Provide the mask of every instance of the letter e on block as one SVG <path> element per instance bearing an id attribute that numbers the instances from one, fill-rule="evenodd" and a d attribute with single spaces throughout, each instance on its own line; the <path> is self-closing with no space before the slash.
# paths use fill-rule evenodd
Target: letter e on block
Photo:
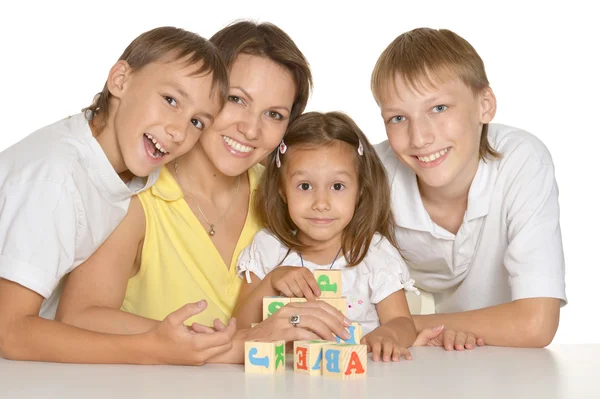
<path id="1" fill-rule="evenodd" d="M 331 344 L 331 341 L 321 340 L 306 340 L 302 341 L 294 341 L 294 371 L 300 373 L 312 375 L 321 375 L 322 353 L 322 347 L 325 345 Z"/>

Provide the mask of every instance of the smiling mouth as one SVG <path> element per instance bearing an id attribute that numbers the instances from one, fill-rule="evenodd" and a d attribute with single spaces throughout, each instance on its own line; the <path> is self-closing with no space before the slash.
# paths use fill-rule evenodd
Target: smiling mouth
<path id="1" fill-rule="evenodd" d="M 153 138 L 150 134 L 144 132 L 144 137 L 145 147 L 148 153 L 152 158 L 157 159 L 161 158 L 170 153 L 164 149 L 157 140 Z"/>
<path id="2" fill-rule="evenodd" d="M 236 151 L 242 153 L 248 153 L 255 149 L 255 147 L 248 146 L 244 145 L 233 139 L 227 136 L 222 136 L 225 143 L 230 147 Z"/>
<path id="3" fill-rule="evenodd" d="M 426 163 L 432 162 L 438 159 L 446 154 L 450 149 L 450 147 L 449 147 L 439 151 L 431 154 L 427 156 L 414 156 L 420 161 Z"/>

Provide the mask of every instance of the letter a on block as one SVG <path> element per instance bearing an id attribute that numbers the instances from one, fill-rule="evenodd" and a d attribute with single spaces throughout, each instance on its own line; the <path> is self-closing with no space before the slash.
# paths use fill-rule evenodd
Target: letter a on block
<path id="1" fill-rule="evenodd" d="M 350 354 L 350 358 L 344 374 L 347 376 L 354 374 L 356 375 L 365 373 L 365 370 L 361 360 L 357 352 L 353 350 Z"/>

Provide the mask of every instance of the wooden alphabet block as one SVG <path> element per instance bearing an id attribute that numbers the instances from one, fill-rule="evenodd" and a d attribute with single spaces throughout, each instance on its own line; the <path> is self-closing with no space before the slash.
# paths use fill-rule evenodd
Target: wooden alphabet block
<path id="1" fill-rule="evenodd" d="M 338 343 L 349 344 L 355 344 L 353 345 L 359 344 L 362 337 L 362 326 L 360 323 L 354 322 L 347 328 L 350 334 L 350 338 L 346 340 L 342 340 L 341 338 L 337 337 L 336 338 L 336 342 Z"/>
<path id="2" fill-rule="evenodd" d="M 266 341 L 254 340 L 245 342 L 245 372 L 249 373 L 272 374 L 285 372 L 285 340 L 273 341 Z"/>
<path id="3" fill-rule="evenodd" d="M 318 300 L 320 300 L 328 303 L 334 307 L 335 308 L 341 311 L 344 316 L 347 314 L 347 301 L 345 297 L 340 297 L 342 298 L 323 298 Z"/>
<path id="4" fill-rule="evenodd" d="M 322 372 L 324 377 L 345 380 L 359 378 L 367 375 L 367 345 L 336 344 L 323 345 L 323 353 Z"/>
<path id="5" fill-rule="evenodd" d="M 270 316 L 274 313 L 280 308 L 291 302 L 290 301 L 290 298 L 284 297 L 272 296 L 274 297 L 263 297 L 263 320 Z"/>
<path id="6" fill-rule="evenodd" d="M 342 279 L 341 270 L 317 270 L 314 272 L 314 276 L 321 291 L 321 295 L 320 298 L 338 298 L 342 297 Z"/>
<path id="7" fill-rule="evenodd" d="M 294 371 L 300 373 L 307 374 L 313 376 L 322 374 L 322 347 L 325 345 L 331 344 L 331 341 L 321 340 L 307 340 L 303 341 L 294 341 Z"/>
<path id="8" fill-rule="evenodd" d="M 290 298 L 290 302 L 292 303 L 296 303 L 305 302 L 307 301 L 306 298 L 301 298 L 293 297 L 295 298 Z"/>

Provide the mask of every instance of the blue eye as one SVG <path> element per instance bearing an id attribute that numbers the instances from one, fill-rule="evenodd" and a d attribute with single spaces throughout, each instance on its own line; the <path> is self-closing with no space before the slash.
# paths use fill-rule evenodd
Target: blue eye
<path id="1" fill-rule="evenodd" d="M 393 116 L 389 121 L 389 123 L 393 124 L 397 124 L 407 119 L 403 116 Z"/>
<path id="2" fill-rule="evenodd" d="M 301 183 L 297 186 L 300 190 L 305 191 L 312 189 L 312 187 L 310 183 L 304 182 L 302 183 Z"/>
<path id="3" fill-rule="evenodd" d="M 433 107 L 432 111 L 436 113 L 439 113 L 445 111 L 449 107 L 445 105 L 438 105 L 434 107 Z"/>

